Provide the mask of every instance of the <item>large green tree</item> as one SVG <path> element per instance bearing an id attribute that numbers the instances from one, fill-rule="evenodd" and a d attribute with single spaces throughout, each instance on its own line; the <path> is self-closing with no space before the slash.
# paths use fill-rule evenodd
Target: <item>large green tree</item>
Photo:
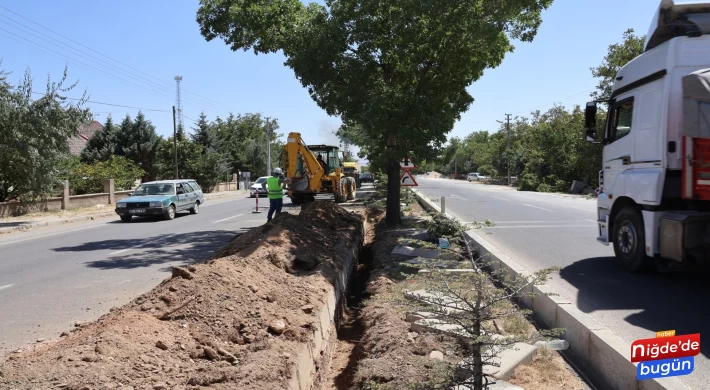
<path id="1" fill-rule="evenodd" d="M 256 54 L 282 51 L 286 57 L 286 65 L 291 68 L 316 103 L 330 115 L 340 116 L 346 126 L 356 126 L 366 144 L 358 146 L 364 147 L 371 162 L 378 162 L 387 153 L 388 165 L 388 225 L 399 223 L 399 159 L 410 153 L 423 157 L 445 142 L 445 136 L 474 100 L 465 88 L 482 76 L 485 69 L 500 65 L 506 53 L 513 50 L 512 39 L 531 42 L 541 23 L 541 13 L 553 0 L 441 0 L 436 2 L 421 0 L 362 1 L 348 0 L 326 0 L 325 6 L 313 3 L 306 5 L 298 0 L 201 0 L 197 18 L 202 34 L 208 41 L 220 37 L 234 50 L 253 50 Z"/>
<path id="2" fill-rule="evenodd" d="M 193 127 L 193 133 L 191 137 L 193 141 L 201 145 L 203 149 L 203 153 L 213 152 L 217 151 L 219 145 L 218 144 L 214 129 L 204 112 L 203 111 L 200 115 L 195 127 Z"/>
<path id="3" fill-rule="evenodd" d="M 157 168 L 155 162 L 156 155 L 161 143 L 161 137 L 157 134 L 155 126 L 148 120 L 147 120 L 142 112 L 139 112 L 133 121 L 127 114 L 119 127 L 116 138 L 117 146 L 116 154 L 124 156 L 138 164 L 145 173 L 142 179 L 146 181 L 155 179 L 157 172 Z"/>
<path id="4" fill-rule="evenodd" d="M 14 86 L 7 81 L 7 73 L 0 71 L 0 202 L 12 199 L 36 198 L 52 194 L 59 180 L 57 165 L 60 160 L 69 154 L 68 139 L 78 134 L 79 127 L 91 118 L 89 110 L 84 108 L 86 94 L 76 103 L 69 103 L 63 94 L 74 88 L 76 84 L 66 86 L 67 68 L 65 67 L 62 78 L 55 82 L 48 80 L 45 95 L 37 99 L 33 99 L 33 82 L 29 69 L 18 85 Z"/>
<path id="5" fill-rule="evenodd" d="M 284 146 L 276 141 L 283 135 L 277 133 L 279 126 L 277 119 L 266 119 L 259 114 L 248 113 L 235 116 L 231 114 L 225 119 L 217 118 L 213 124 L 219 153 L 224 156 L 231 172 L 244 171 L 252 171 L 252 177 L 259 175 L 266 175 L 267 141 L 267 134 L 269 134 L 271 147 L 272 167 L 280 166 L 281 147 Z"/>
<path id="6" fill-rule="evenodd" d="M 86 162 L 101 161 L 106 161 L 115 155 L 117 145 L 116 141 L 117 133 L 119 128 L 115 125 L 113 123 L 112 117 L 109 115 L 103 127 L 99 130 L 90 138 L 81 154 L 82 160 Z"/>
<path id="7" fill-rule="evenodd" d="M 643 48 L 645 36 L 636 36 L 633 29 L 628 29 L 623 34 L 623 42 L 613 44 L 608 47 L 608 52 L 599 66 L 591 68 L 593 76 L 600 79 L 595 91 L 590 95 L 595 99 L 608 99 L 611 94 L 614 81 L 619 70 L 629 62 L 638 56 L 643 53 Z"/>

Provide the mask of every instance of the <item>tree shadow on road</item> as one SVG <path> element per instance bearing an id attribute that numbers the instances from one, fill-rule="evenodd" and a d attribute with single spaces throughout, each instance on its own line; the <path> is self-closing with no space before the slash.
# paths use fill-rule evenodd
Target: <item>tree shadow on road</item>
<path id="1" fill-rule="evenodd" d="M 251 228 L 244 228 L 239 230 L 220 230 L 158 235 L 141 239 L 129 239 L 107 240 L 88 242 L 77 246 L 56 248 L 52 250 L 59 252 L 86 252 L 111 250 L 116 251 L 126 250 L 126 252 L 109 255 L 104 259 L 85 263 L 88 267 L 106 270 L 115 269 L 133 269 L 171 263 L 171 266 L 198 263 L 213 257 L 214 253 L 237 235 L 241 234 Z M 169 270 L 170 266 L 162 269 Z"/>
<path id="2" fill-rule="evenodd" d="M 705 308 L 705 304 L 710 298 L 710 285 L 707 281 L 707 274 L 699 272 L 656 273 L 633 274 L 622 270 L 613 257 L 601 257 L 580 260 L 562 269 L 559 276 L 578 289 L 578 308 L 586 314 L 601 310 L 642 310 L 637 313 L 628 315 L 625 319 L 628 323 L 652 331 L 675 330 L 677 334 L 690 334 L 695 333 L 710 334 L 710 313 Z M 706 356 L 710 356 L 710 345 L 701 343 L 701 353 Z"/>

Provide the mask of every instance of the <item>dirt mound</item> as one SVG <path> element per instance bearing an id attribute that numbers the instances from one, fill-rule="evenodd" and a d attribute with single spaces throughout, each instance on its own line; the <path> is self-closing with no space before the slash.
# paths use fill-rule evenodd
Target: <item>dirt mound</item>
<path id="1" fill-rule="evenodd" d="M 318 309 L 335 271 L 341 267 L 355 235 L 361 234 L 362 218 L 333 204 L 316 202 L 305 206 L 299 215 L 281 214 L 270 222 L 234 239 L 206 264 L 175 269 L 172 278 L 128 304 L 104 316 L 96 322 L 79 327 L 65 337 L 10 356 L 0 367 L 0 388 L 23 389 L 51 388 L 72 389 L 196 389 L 204 385 L 214 389 L 284 389 L 296 361 L 295 351 L 319 328 Z"/>

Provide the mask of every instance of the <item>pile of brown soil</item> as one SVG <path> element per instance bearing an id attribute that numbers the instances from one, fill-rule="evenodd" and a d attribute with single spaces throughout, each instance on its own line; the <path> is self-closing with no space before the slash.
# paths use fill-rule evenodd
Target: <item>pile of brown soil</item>
<path id="1" fill-rule="evenodd" d="M 234 239 L 206 264 L 174 269 L 172 278 L 128 304 L 111 312 L 93 323 L 80 326 L 59 340 L 41 344 L 27 351 L 12 355 L 0 367 L 0 388 L 17 389 L 195 389 L 205 386 L 215 389 L 284 389 L 296 362 L 295 354 L 319 327 L 318 311 L 332 278 L 362 233 L 362 217 L 331 203 L 316 202 L 304 205 L 299 215 L 281 214 L 269 223 Z"/>

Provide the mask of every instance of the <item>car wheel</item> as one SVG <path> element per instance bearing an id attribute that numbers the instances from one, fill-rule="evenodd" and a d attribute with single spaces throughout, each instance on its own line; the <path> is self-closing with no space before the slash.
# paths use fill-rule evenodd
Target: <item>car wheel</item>
<path id="1" fill-rule="evenodd" d="M 190 213 L 193 214 L 198 214 L 199 212 L 199 201 L 196 201 L 193 207 L 193 208 L 190 209 Z"/>
<path id="2" fill-rule="evenodd" d="M 645 252 L 645 235 L 642 216 L 638 209 L 634 207 L 626 207 L 619 212 L 614 221 L 613 232 L 614 241 L 613 246 L 617 260 L 624 269 L 631 272 L 639 272 L 649 270 L 651 263 Z"/>
<path id="3" fill-rule="evenodd" d="M 126 222 L 130 222 L 132 219 L 132 215 L 121 215 L 120 217 L 121 221 Z"/>
<path id="4" fill-rule="evenodd" d="M 170 205 L 168 209 L 168 210 L 164 216 L 164 219 L 168 220 L 172 220 L 174 219 L 176 214 L 176 210 L 174 205 Z"/>

